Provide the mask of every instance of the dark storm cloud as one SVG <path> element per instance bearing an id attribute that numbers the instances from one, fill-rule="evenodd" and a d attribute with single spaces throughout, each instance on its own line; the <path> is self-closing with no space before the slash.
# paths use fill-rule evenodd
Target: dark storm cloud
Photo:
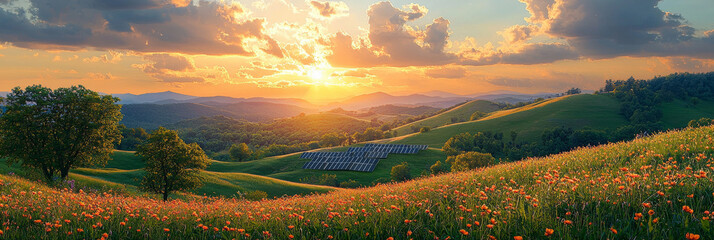
<path id="1" fill-rule="evenodd" d="M 564 39 L 581 55 L 590 58 L 608 58 L 620 56 L 687 56 L 714 57 L 714 42 L 695 36 L 695 29 L 690 26 L 682 15 L 663 11 L 658 7 L 659 0 L 632 0 L 628 1 L 614 0 L 520 0 L 527 4 L 532 15 L 529 21 L 534 24 L 540 24 L 547 35 Z"/>
<path id="2" fill-rule="evenodd" d="M 282 58 L 282 52 L 276 42 L 264 33 L 263 19 L 237 19 L 244 11 L 241 6 L 211 1 L 201 1 L 197 4 L 192 4 L 186 0 L 134 0 L 126 1 L 92 0 L 32 0 L 29 10 L 10 10 L 0 8 L 0 41 L 9 42 L 19 47 L 53 49 L 80 49 L 85 48 L 131 50 L 141 52 L 177 52 L 191 54 L 224 55 L 228 54 L 249 55 L 254 54 L 244 46 L 244 40 L 250 38 L 261 40 L 265 46 L 263 51 Z"/>

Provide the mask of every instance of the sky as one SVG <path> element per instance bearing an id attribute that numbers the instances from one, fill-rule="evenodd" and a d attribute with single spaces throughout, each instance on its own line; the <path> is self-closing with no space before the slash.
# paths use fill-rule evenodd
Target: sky
<path id="1" fill-rule="evenodd" d="M 0 0 L 0 91 L 36 84 L 52 87 L 79 85 L 104 93 L 140 93 L 170 91 L 199 96 L 266 97 L 302 98 L 319 102 L 379 91 L 399 95 L 439 91 L 461 94 L 470 94 L 506 90 L 526 93 L 561 92 L 573 87 L 592 90 L 600 89 L 606 79 L 647 78 L 679 72 L 714 72 L 714 21 L 711 0 L 484 0 L 378 1 L 262 0 L 240 1 L 186 0 Z"/>

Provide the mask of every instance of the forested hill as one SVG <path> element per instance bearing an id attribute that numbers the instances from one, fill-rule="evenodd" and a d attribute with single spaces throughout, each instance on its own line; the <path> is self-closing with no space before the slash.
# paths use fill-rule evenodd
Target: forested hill
<path id="1" fill-rule="evenodd" d="M 123 105 L 122 110 L 124 117 L 121 123 L 129 127 L 140 127 L 148 129 L 154 129 L 160 126 L 164 126 L 184 120 L 202 117 L 223 116 L 255 122 L 264 122 L 276 119 L 295 116 L 301 113 L 310 113 L 316 111 L 312 109 L 303 108 L 292 105 L 281 104 L 262 102 L 243 102 L 239 103 L 221 104 L 215 103 L 209 104 L 187 103 L 163 104 L 129 104 Z"/>

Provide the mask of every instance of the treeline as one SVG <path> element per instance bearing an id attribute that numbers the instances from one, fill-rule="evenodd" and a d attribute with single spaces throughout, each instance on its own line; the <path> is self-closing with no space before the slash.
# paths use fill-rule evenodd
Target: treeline
<path id="1" fill-rule="evenodd" d="M 479 132 L 475 134 L 466 133 L 462 133 L 451 138 L 446 142 L 442 149 L 448 156 L 455 156 L 465 152 L 473 152 L 488 153 L 502 161 L 513 161 L 528 157 L 536 157 L 559 153 L 570 150 L 577 147 L 602 144 L 614 140 L 604 131 L 588 129 L 576 130 L 561 127 L 550 130 L 546 130 L 538 141 L 528 142 L 518 142 L 518 133 L 513 131 L 505 138 L 503 133 L 483 132 Z"/>
<path id="2" fill-rule="evenodd" d="M 517 142 L 518 133 L 513 132 L 504 137 L 503 133 L 481 132 L 475 134 L 463 133 L 452 137 L 443 145 L 443 150 L 450 156 L 454 157 L 471 152 L 487 153 L 502 161 L 513 161 L 528 157 L 538 157 L 568 151 L 574 148 L 633 139 L 638 136 L 645 136 L 657 131 L 665 130 L 661 120 L 663 111 L 657 106 L 662 103 L 679 99 L 696 106 L 701 100 L 714 100 L 714 72 L 696 74 L 682 73 L 659 77 L 649 80 L 636 80 L 632 78 L 617 81 L 607 80 L 605 86 L 596 93 L 614 96 L 621 104 L 620 113 L 629 120 L 629 124 L 613 130 L 603 130 L 585 129 L 577 130 L 561 127 L 544 131 L 539 140 L 531 142 Z M 689 122 L 689 126 L 702 126 L 711 124 L 711 119 L 700 119 Z M 567 95 L 580 93 L 580 89 L 574 88 L 563 94 Z M 441 163 L 435 169 L 442 169 Z M 535 102 L 542 100 L 538 98 Z"/>
<path id="3" fill-rule="evenodd" d="M 257 123 L 238 120 L 223 116 L 205 117 L 183 121 L 167 126 L 167 128 L 176 130 L 182 139 L 189 143 L 197 143 L 211 157 L 218 160 L 233 161 L 249 160 L 327 147 L 349 145 L 353 143 L 380 139 L 393 136 L 388 128 L 377 128 L 382 122 L 369 122 L 337 114 L 322 114 L 306 115 L 302 114 L 295 117 L 277 120 L 269 123 Z M 124 139 L 116 148 L 123 150 L 133 150 L 149 136 L 145 129 L 137 128 L 120 128 Z M 246 158 L 231 157 L 230 150 L 235 145 L 246 144 L 249 148 L 250 156 Z"/>
<path id="4" fill-rule="evenodd" d="M 666 76 L 658 77 L 648 80 L 637 80 L 632 77 L 626 80 L 607 80 L 605 86 L 598 92 L 601 94 L 608 94 L 613 96 L 621 102 L 621 106 L 620 113 L 628 119 L 632 123 L 628 127 L 631 135 L 646 131 L 651 132 L 663 130 L 661 119 L 663 115 L 661 109 L 657 107 L 659 104 L 679 99 L 686 102 L 691 105 L 697 105 L 702 99 L 707 100 L 714 100 L 714 72 L 693 74 L 689 73 L 677 73 Z"/>

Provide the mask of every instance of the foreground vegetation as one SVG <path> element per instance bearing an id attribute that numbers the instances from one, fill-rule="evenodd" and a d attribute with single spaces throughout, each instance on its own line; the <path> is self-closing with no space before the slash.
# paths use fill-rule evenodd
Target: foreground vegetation
<path id="1" fill-rule="evenodd" d="M 714 184 L 711 179 L 714 137 L 714 127 L 705 127 L 668 133 L 621 143 L 579 149 L 555 156 L 499 165 L 482 170 L 453 173 L 423 179 L 356 190 L 342 190 L 328 194 L 303 197 L 292 197 L 255 202 L 220 198 L 202 198 L 164 202 L 148 198 L 58 190 L 14 177 L 0 176 L 2 236 L 9 239 L 126 238 L 175 239 L 292 239 L 359 239 L 363 238 L 388 239 L 478 238 L 517 239 L 549 238 L 556 239 L 706 239 L 714 235 L 710 222 L 714 203 Z"/>

